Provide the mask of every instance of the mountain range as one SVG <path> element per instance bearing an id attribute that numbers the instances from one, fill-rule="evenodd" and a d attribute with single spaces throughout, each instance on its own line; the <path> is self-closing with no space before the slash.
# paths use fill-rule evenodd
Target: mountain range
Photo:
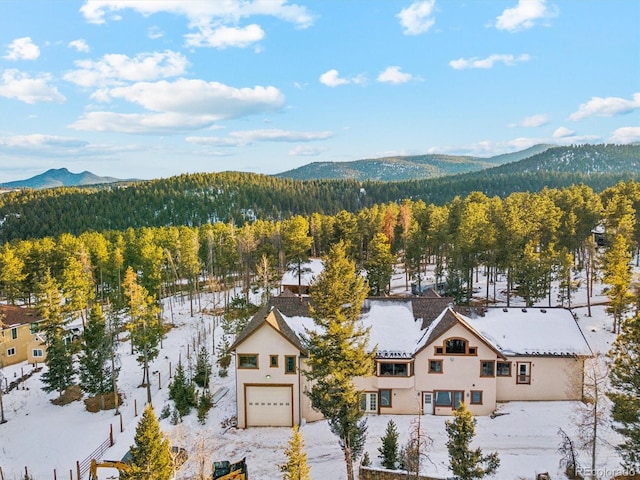
<path id="1" fill-rule="evenodd" d="M 600 173 L 615 174 L 640 171 L 640 145 L 583 145 L 560 147 L 544 144 L 539 144 L 521 151 L 486 158 L 473 156 L 461 156 L 437 154 L 386 157 L 343 162 L 315 162 L 277 174 L 271 177 L 304 181 L 315 180 L 342 180 L 396 182 L 432 179 L 455 176 L 495 174 L 515 174 L 558 173 L 591 175 Z M 64 168 L 50 170 L 30 178 L 0 184 L 1 189 L 40 189 L 58 187 L 94 186 L 122 182 L 130 183 L 137 180 L 98 176 L 88 171 L 76 174 Z"/>
<path id="2" fill-rule="evenodd" d="M 50 169 L 43 173 L 24 180 L 18 180 L 4 183 L 0 183 L 0 188 L 11 189 L 20 189 L 25 188 L 38 189 L 60 187 L 86 186 L 120 182 L 124 180 L 112 177 L 99 176 L 87 171 L 79 173 L 72 173 L 66 168 L 61 168 L 57 169 Z"/>

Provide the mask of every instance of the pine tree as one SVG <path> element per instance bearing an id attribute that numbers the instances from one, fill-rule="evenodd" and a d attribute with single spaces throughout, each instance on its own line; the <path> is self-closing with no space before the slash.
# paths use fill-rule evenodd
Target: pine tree
<path id="1" fill-rule="evenodd" d="M 383 467 L 392 470 L 396 469 L 399 460 L 398 441 L 398 433 L 396 425 L 393 420 L 389 420 L 386 429 L 385 434 L 381 439 L 382 445 L 378 450 L 380 453 L 381 462 Z"/>
<path id="2" fill-rule="evenodd" d="M 368 351 L 369 330 L 362 327 L 359 318 L 362 304 L 367 295 L 368 287 L 364 279 L 356 274 L 354 261 L 347 259 L 345 243 L 341 242 L 333 246 L 324 260 L 325 268 L 311 288 L 312 306 L 309 311 L 317 328 L 310 331 L 306 340 L 309 370 L 303 373 L 313 386 L 306 392 L 315 408 L 321 412 L 327 420 L 332 433 L 337 436 L 344 455 L 348 480 L 354 479 L 353 463 L 362 453 L 366 436 L 366 422 L 363 418 L 364 414 L 360 408 L 360 394 L 353 382 L 353 378 L 371 375 L 375 352 Z"/>
<path id="3" fill-rule="evenodd" d="M 111 360 L 113 343 L 106 329 L 106 322 L 99 304 L 94 304 L 91 309 L 91 312 L 83 334 L 84 344 L 82 352 L 79 358 L 79 363 L 80 383 L 83 390 L 88 393 L 95 395 L 108 393 L 113 391 L 113 382 L 111 364 Z M 101 403 L 101 408 L 104 408 L 104 399 Z"/>
<path id="4" fill-rule="evenodd" d="M 133 349 L 138 353 L 137 361 L 143 368 L 143 383 L 147 388 L 147 402 L 151 404 L 151 392 L 149 372 L 149 363 L 157 357 L 159 352 L 159 344 L 164 332 L 162 324 L 159 320 L 159 309 L 152 298 L 144 287 L 138 284 L 135 272 L 130 266 L 126 271 L 123 285 L 125 294 L 128 300 L 128 309 L 131 320 L 127 326 L 130 332 Z"/>
<path id="5" fill-rule="evenodd" d="M 209 361 L 209 356 L 206 347 L 202 346 L 197 356 L 195 370 L 195 374 L 193 380 L 198 386 L 203 387 L 208 387 L 209 380 L 211 375 L 211 365 Z"/>
<path id="6" fill-rule="evenodd" d="M 622 234 L 619 234 L 614 237 L 611 247 L 605 252 L 604 259 L 604 271 L 603 282 L 609 285 L 607 293 L 609 300 L 609 305 L 606 311 L 613 316 L 613 332 L 618 334 L 619 326 L 623 317 L 629 308 L 629 304 L 633 299 L 630 289 L 631 285 L 632 274 L 630 266 L 631 256 L 628 243 Z"/>
<path id="7" fill-rule="evenodd" d="M 616 429 L 625 439 L 617 448 L 621 455 L 623 466 L 631 470 L 640 471 L 640 372 L 638 368 L 640 364 L 640 313 L 634 317 L 624 320 L 621 326 L 621 331 L 613 345 L 609 355 L 611 359 L 610 379 L 613 390 L 608 395 L 613 403 L 612 416 L 618 425 Z"/>
<path id="8" fill-rule="evenodd" d="M 480 448 L 473 450 L 470 449 L 470 444 L 475 434 L 475 426 L 477 422 L 471 413 L 462 402 L 459 407 L 454 411 L 454 419 L 450 421 L 445 421 L 445 428 L 448 435 L 447 447 L 449 455 L 451 472 L 460 480 L 467 480 L 480 479 L 495 472 L 499 466 L 500 463 L 497 452 L 492 453 L 488 455 L 483 455 Z"/>
<path id="9" fill-rule="evenodd" d="M 145 408 L 143 415 L 136 428 L 134 440 L 135 444 L 130 447 L 131 459 L 131 472 L 127 474 L 127 478 L 131 480 L 168 480 L 172 478 L 174 472 L 169 441 L 161 431 L 159 423 L 156 417 L 152 406 L 148 404 Z"/>
<path id="10" fill-rule="evenodd" d="M 297 425 L 292 428 L 292 434 L 284 453 L 287 458 L 287 463 L 280 465 L 280 469 L 283 474 L 282 480 L 310 480 L 310 468 L 307 463 L 307 455 L 305 451 L 305 443 Z"/>
<path id="11" fill-rule="evenodd" d="M 369 258 L 364 264 L 364 268 L 366 269 L 368 282 L 371 288 L 372 294 L 378 296 L 387 292 L 390 282 L 393 269 L 394 257 L 391 253 L 391 248 L 386 236 L 382 233 L 377 233 L 373 238 L 369 246 Z"/>
<path id="12" fill-rule="evenodd" d="M 69 386 L 73 385 L 75 374 L 73 366 L 73 356 L 63 339 L 64 327 L 68 322 L 63 316 L 62 301 L 59 286 L 51 276 L 48 268 L 45 272 L 43 280 L 38 284 L 36 306 L 43 319 L 41 328 L 45 338 L 44 342 L 47 348 L 45 364 L 49 369 L 42 374 L 43 390 L 47 392 L 57 391 L 61 395 Z"/>
<path id="13" fill-rule="evenodd" d="M 204 425 L 209 411 L 213 406 L 211 394 L 210 394 L 209 390 L 204 390 L 201 394 L 198 399 L 197 410 L 197 415 L 199 423 Z"/>
<path id="14" fill-rule="evenodd" d="M 176 369 L 173 379 L 169 387 L 169 398 L 174 401 L 176 409 L 181 418 L 189 414 L 191 409 L 194 405 L 195 391 L 193 385 L 187 379 L 182 365 L 180 362 Z"/>

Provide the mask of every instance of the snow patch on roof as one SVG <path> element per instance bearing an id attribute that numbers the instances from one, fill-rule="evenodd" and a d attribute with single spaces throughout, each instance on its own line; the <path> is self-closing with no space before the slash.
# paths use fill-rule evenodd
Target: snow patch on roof
<path id="1" fill-rule="evenodd" d="M 470 318 L 463 316 L 465 320 L 499 350 L 506 355 L 560 355 L 564 356 L 577 355 L 592 355 L 591 350 L 572 314 L 569 310 L 559 308 L 545 309 L 532 308 L 522 309 L 508 308 L 510 309 L 492 308 L 486 312 L 484 317 Z"/>

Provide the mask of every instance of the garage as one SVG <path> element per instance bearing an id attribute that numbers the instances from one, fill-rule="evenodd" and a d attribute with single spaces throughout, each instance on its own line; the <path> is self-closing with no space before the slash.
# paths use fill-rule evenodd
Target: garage
<path id="1" fill-rule="evenodd" d="M 247 385 L 245 388 L 245 403 L 246 427 L 263 426 L 293 426 L 293 385 Z"/>

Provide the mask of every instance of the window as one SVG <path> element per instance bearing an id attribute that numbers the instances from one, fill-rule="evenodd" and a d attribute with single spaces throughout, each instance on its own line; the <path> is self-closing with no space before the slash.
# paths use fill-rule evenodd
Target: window
<path id="1" fill-rule="evenodd" d="M 458 408 L 463 399 L 464 391 L 435 391 L 435 405 L 438 407 L 449 407 Z"/>
<path id="2" fill-rule="evenodd" d="M 443 354 L 443 347 L 435 347 L 435 354 Z"/>
<path id="3" fill-rule="evenodd" d="M 482 404 L 482 391 L 471 391 L 470 393 L 471 397 L 470 402 L 472 404 Z"/>
<path id="4" fill-rule="evenodd" d="M 469 355 L 476 355 L 477 353 L 477 348 L 475 347 L 469 347 L 468 352 Z"/>
<path id="5" fill-rule="evenodd" d="M 238 368 L 243 369 L 258 369 L 258 354 L 239 354 L 238 357 Z"/>
<path id="6" fill-rule="evenodd" d="M 43 357 L 43 350 L 41 349 L 33 349 L 32 351 L 32 355 L 34 358 Z"/>
<path id="7" fill-rule="evenodd" d="M 495 362 L 493 361 L 481 361 L 481 365 L 480 374 L 481 377 L 494 377 L 495 366 Z"/>
<path id="8" fill-rule="evenodd" d="M 463 339 L 450 339 L 446 341 L 446 354 L 466 354 L 466 348 L 467 342 Z"/>
<path id="9" fill-rule="evenodd" d="M 270 355 L 270 367 L 278 367 L 278 355 Z"/>
<path id="10" fill-rule="evenodd" d="M 38 323 L 36 322 L 32 322 L 30 325 L 30 332 L 32 335 L 38 332 Z"/>
<path id="11" fill-rule="evenodd" d="M 389 389 L 379 390 L 379 402 L 381 407 L 391 407 L 392 405 L 392 391 Z"/>
<path id="12" fill-rule="evenodd" d="M 296 373 L 296 357 L 294 356 L 285 356 L 285 373 L 287 374 L 291 374 Z"/>
<path id="13" fill-rule="evenodd" d="M 443 373 L 443 369 L 442 360 L 429 360 L 429 373 Z"/>
<path id="14" fill-rule="evenodd" d="M 14 347 L 12 347 L 7 349 L 7 356 L 12 356 L 16 354 L 16 351 Z"/>
<path id="15" fill-rule="evenodd" d="M 380 371 L 379 376 L 407 376 L 408 370 L 406 363 L 380 363 Z"/>
<path id="16" fill-rule="evenodd" d="M 15 327 L 11 329 L 11 338 L 14 340 L 18 338 L 18 334 L 17 327 Z"/>
<path id="17" fill-rule="evenodd" d="M 497 362 L 496 370 L 497 376 L 511 376 L 511 362 Z"/>
<path id="18" fill-rule="evenodd" d="M 531 384 L 531 373 L 530 375 L 531 367 L 531 362 L 517 362 L 517 373 L 516 384 Z"/>

